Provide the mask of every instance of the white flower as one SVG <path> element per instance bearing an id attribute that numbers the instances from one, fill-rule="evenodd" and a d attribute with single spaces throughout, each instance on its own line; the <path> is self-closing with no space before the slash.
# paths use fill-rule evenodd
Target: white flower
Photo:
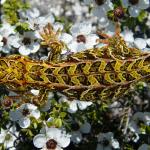
<path id="1" fill-rule="evenodd" d="M 150 145 L 146 144 L 142 144 L 138 149 L 139 150 L 150 150 Z"/>
<path id="2" fill-rule="evenodd" d="M 113 133 L 112 132 L 109 132 L 105 133 L 99 133 L 98 138 L 98 144 L 96 150 L 112 150 L 112 148 L 117 149 L 119 149 L 119 143 L 115 138 L 114 140 Z"/>
<path id="3" fill-rule="evenodd" d="M 79 2 L 74 2 L 74 6 L 73 4 L 72 9 L 75 14 L 75 15 L 79 17 L 83 15 L 83 13 L 88 14 L 88 7 L 86 6 L 81 5 Z M 72 12 L 69 14 L 72 15 Z M 70 9 L 69 10 L 70 12 Z"/>
<path id="4" fill-rule="evenodd" d="M 20 36 L 20 42 L 19 40 L 20 45 L 19 50 L 18 50 L 21 55 L 29 55 L 31 53 L 35 53 L 39 50 L 40 46 L 39 42 L 38 41 L 38 37 L 35 32 L 31 31 L 27 31 L 29 32 L 24 32 L 23 36 Z"/>
<path id="5" fill-rule="evenodd" d="M 96 39 L 98 39 L 98 36 L 95 34 L 90 33 L 92 32 L 92 27 L 91 23 L 87 22 L 82 22 L 84 23 L 78 23 L 73 25 L 70 30 L 71 34 L 71 35 L 66 33 L 61 35 L 60 38 L 60 40 L 67 44 L 67 46 L 71 51 L 72 52 L 80 52 L 80 51 L 92 48 L 97 44 Z"/>
<path id="6" fill-rule="evenodd" d="M 101 28 L 106 27 L 109 25 L 109 20 L 107 16 L 107 12 L 110 10 L 113 10 L 113 4 L 110 0 L 102 1 L 88 0 L 84 0 L 85 3 L 89 5 L 89 4 L 93 4 L 93 8 L 92 13 L 96 16 L 98 17 L 99 25 Z"/>
<path id="7" fill-rule="evenodd" d="M 19 14 L 21 18 L 27 18 L 28 19 L 32 18 L 36 18 L 40 16 L 40 11 L 36 8 L 31 8 L 33 9 L 29 9 L 26 11 L 25 12 L 21 10 L 19 13 Z"/>
<path id="8" fill-rule="evenodd" d="M 84 0 L 85 4 L 89 4 L 87 5 L 93 4 L 94 5 L 94 9 L 98 9 L 104 11 L 106 13 L 108 11 L 113 9 L 113 3 L 109 0 L 103 1 L 105 2 L 101 1 L 89 0 Z M 100 15 L 99 13 L 98 15 Z"/>
<path id="9" fill-rule="evenodd" d="M 141 10 L 146 9 L 149 7 L 150 3 L 150 1 L 148 0 L 140 0 L 136 1 L 132 0 L 128 1 L 130 0 L 122 0 L 122 3 L 124 7 L 129 7 L 129 14 L 133 17 L 137 17 L 139 14 Z"/>
<path id="10" fill-rule="evenodd" d="M 70 101 L 69 102 L 65 96 L 62 96 L 59 100 L 60 102 L 63 101 L 67 102 L 69 105 L 68 112 L 71 113 L 75 113 L 78 109 L 81 110 L 85 110 L 88 106 L 92 105 L 92 102 L 84 101 L 76 100 Z"/>
<path id="11" fill-rule="evenodd" d="M 17 131 L 16 132 L 16 128 L 17 127 L 13 126 L 10 128 L 5 130 L 1 128 L 0 137 L 0 144 L 4 144 L 4 148 L 7 149 L 12 150 L 16 149 L 14 147 L 14 143 L 17 138 L 18 134 L 19 135 Z"/>
<path id="12" fill-rule="evenodd" d="M 0 51 L 4 52 L 5 53 L 9 53 L 12 47 L 18 48 L 13 45 L 14 41 L 15 40 L 13 40 L 16 35 L 15 34 L 14 28 L 15 30 L 14 26 L 10 26 L 10 24 L 6 23 L 4 23 L 2 27 L 0 29 L 0 42 L 1 40 L 0 44 L 1 42 L 0 47 L 1 47 Z"/>
<path id="13" fill-rule="evenodd" d="M 4 4 L 6 0 L 1 0 L 0 3 L 0 4 Z"/>
<path id="14" fill-rule="evenodd" d="M 80 125 L 79 129 L 76 130 L 71 132 L 71 141 L 76 144 L 79 144 L 82 140 L 82 134 L 86 134 L 90 133 L 91 129 L 91 124 L 87 122 L 83 123 L 85 124 Z"/>
<path id="15" fill-rule="evenodd" d="M 49 23 L 53 24 L 55 19 L 54 20 L 54 16 L 50 13 L 44 16 L 38 16 L 40 15 L 37 9 L 34 9 L 32 14 L 31 12 L 26 14 L 27 19 L 28 19 L 27 23 L 28 23 L 30 28 L 33 30 L 39 30 L 43 28 L 43 27 Z"/>
<path id="16" fill-rule="evenodd" d="M 9 52 L 13 49 L 11 48 L 19 48 L 20 44 L 19 43 L 19 39 L 17 35 L 17 34 L 13 35 L 9 35 L 8 37 L 2 37 L 3 39 L 2 40 L 2 44 L 3 42 L 1 49 L 0 50 L 5 53 L 11 53 Z"/>
<path id="17" fill-rule="evenodd" d="M 5 24 L 2 25 L 4 26 L 0 27 L 0 32 L 3 37 L 7 38 L 9 35 L 14 34 L 15 34 L 15 30 L 14 32 L 15 27 L 10 25 L 9 23 L 5 23 Z"/>
<path id="18" fill-rule="evenodd" d="M 134 40 L 134 33 L 128 29 L 126 29 L 120 34 L 124 37 L 123 38 L 126 42 L 129 47 L 135 47 L 141 50 L 148 51 L 146 50 L 150 50 L 150 48 L 147 47 L 150 45 L 150 39 L 148 38 L 149 39 L 139 38 L 135 38 Z"/>
<path id="19" fill-rule="evenodd" d="M 20 107 L 13 111 L 10 111 L 10 119 L 13 121 L 17 121 L 19 124 L 21 128 L 28 128 L 30 125 L 31 124 L 30 117 L 31 116 L 37 119 L 40 117 L 40 111 L 36 108 L 38 107 L 34 105 L 29 103 L 25 103 L 27 104 L 22 104 Z"/>
<path id="20" fill-rule="evenodd" d="M 34 146 L 38 148 L 42 148 L 42 150 L 47 150 L 51 149 L 56 150 L 61 150 L 63 148 L 67 147 L 70 143 L 70 135 L 68 134 L 65 133 L 67 132 L 60 130 L 62 129 L 52 128 L 47 128 L 46 126 L 46 131 L 47 132 L 36 135 L 33 139 L 33 142 Z"/>
<path id="21" fill-rule="evenodd" d="M 136 113 L 135 113 L 131 119 L 131 121 L 129 123 L 129 129 L 133 132 L 140 134 L 143 133 L 141 134 L 145 134 L 145 131 L 142 131 L 139 125 L 139 121 L 140 122 L 144 124 L 149 126 L 150 124 L 150 113 L 148 112 L 138 112 Z"/>

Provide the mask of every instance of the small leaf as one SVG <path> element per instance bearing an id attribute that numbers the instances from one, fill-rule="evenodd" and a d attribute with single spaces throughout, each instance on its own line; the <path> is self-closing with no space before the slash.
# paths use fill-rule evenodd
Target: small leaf
<path id="1" fill-rule="evenodd" d="M 61 112 L 60 115 L 61 118 L 63 118 L 67 115 L 66 112 Z"/>
<path id="2" fill-rule="evenodd" d="M 54 125 L 58 128 L 60 128 L 62 125 L 62 120 L 59 118 L 54 120 Z"/>
<path id="3" fill-rule="evenodd" d="M 146 11 L 142 10 L 141 9 L 140 15 L 139 13 L 138 20 L 139 22 L 143 22 L 143 20 L 147 17 L 148 13 Z"/>

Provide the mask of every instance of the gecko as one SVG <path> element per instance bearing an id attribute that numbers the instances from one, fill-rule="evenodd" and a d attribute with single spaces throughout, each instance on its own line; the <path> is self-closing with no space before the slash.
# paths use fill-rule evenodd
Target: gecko
<path id="1" fill-rule="evenodd" d="M 102 47 L 98 48 L 94 48 L 68 55 L 66 59 L 60 59 L 60 56 L 62 49 L 64 46 L 63 42 L 59 41 L 58 36 L 58 32 L 55 32 L 49 23 L 44 29 L 41 35 L 43 39 L 42 44 L 47 46 L 51 48 L 51 52 L 49 55 L 48 60 L 34 60 L 28 57 L 19 55 L 12 55 L 5 57 L 0 57 L 0 84 L 4 85 L 13 91 L 25 93 L 31 89 L 38 89 L 40 92 L 37 100 L 35 101 L 40 105 L 45 104 L 47 97 L 47 93 L 50 91 L 58 91 L 67 96 L 69 100 L 77 99 L 85 101 L 104 101 L 115 100 L 117 99 L 129 91 L 130 87 L 135 85 L 139 81 L 143 81 L 148 82 L 150 78 L 150 53 L 142 51 L 136 48 L 128 47 L 123 37 L 121 37 L 119 29 L 116 29 L 115 35 L 111 36 L 104 34 L 101 35 L 106 39 L 99 39 L 99 43 L 100 42 L 107 44 Z"/>

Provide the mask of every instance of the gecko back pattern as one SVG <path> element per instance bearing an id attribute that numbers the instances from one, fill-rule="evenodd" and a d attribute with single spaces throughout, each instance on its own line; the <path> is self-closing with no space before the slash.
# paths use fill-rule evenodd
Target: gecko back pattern
<path id="1" fill-rule="evenodd" d="M 150 53 L 146 52 L 142 52 L 141 50 L 134 48 L 129 48 L 123 39 L 120 35 L 117 34 L 107 39 L 107 45 L 100 48 L 96 48 L 90 49 L 70 55 L 66 60 L 61 60 L 57 62 L 51 61 L 53 62 L 33 60 L 27 57 L 16 55 L 11 55 L 7 57 L 0 57 L 0 84 L 6 85 L 9 89 L 22 92 L 27 91 L 32 88 L 35 88 L 41 90 L 54 91 L 58 91 L 62 93 L 67 96 L 69 100 L 78 99 L 88 101 L 101 101 L 114 100 L 118 98 L 123 95 L 129 90 L 131 86 L 135 85 L 139 81 L 149 81 L 150 77 Z"/>

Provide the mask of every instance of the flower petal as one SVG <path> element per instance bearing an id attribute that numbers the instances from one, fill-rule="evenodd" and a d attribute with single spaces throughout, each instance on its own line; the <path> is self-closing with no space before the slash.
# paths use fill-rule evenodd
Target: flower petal
<path id="1" fill-rule="evenodd" d="M 31 93 L 35 95 L 36 96 L 40 95 L 39 94 L 39 90 L 33 89 L 31 89 Z"/>
<path id="2" fill-rule="evenodd" d="M 124 38 L 125 41 L 130 43 L 134 42 L 133 32 L 129 30 L 123 30 L 125 31 L 121 33 Z"/>
<path id="3" fill-rule="evenodd" d="M 68 44 L 70 41 L 71 43 L 71 41 L 73 38 L 70 34 L 66 33 L 62 33 L 62 34 L 59 39 L 65 43 Z"/>
<path id="4" fill-rule="evenodd" d="M 61 136 L 57 139 L 57 141 L 59 146 L 64 148 L 67 147 L 70 143 L 70 136 L 68 135 L 63 135 Z"/>
<path id="5" fill-rule="evenodd" d="M 119 143 L 116 139 L 112 139 L 111 144 L 114 149 L 119 149 L 120 147 L 119 148 Z"/>
<path id="6" fill-rule="evenodd" d="M 35 7 L 27 11 L 27 17 L 29 18 L 33 18 L 31 19 L 39 17 L 40 13 L 40 11 L 36 8 Z"/>
<path id="7" fill-rule="evenodd" d="M 14 111 L 10 111 L 9 114 L 10 120 L 15 121 L 16 121 L 23 117 L 20 111 L 18 109 Z"/>
<path id="8" fill-rule="evenodd" d="M 61 32 L 63 29 L 63 24 L 62 24 L 59 22 L 55 22 L 53 26 L 54 30 L 56 31 L 60 30 Z"/>
<path id="9" fill-rule="evenodd" d="M 147 9 L 150 5 L 150 1 L 148 0 L 139 0 L 138 5 L 140 10 L 141 9 Z"/>
<path id="10" fill-rule="evenodd" d="M 133 6 L 129 8 L 129 14 L 133 17 L 137 17 L 139 15 L 140 11 L 140 9 L 139 9 L 135 6 Z"/>
<path id="11" fill-rule="evenodd" d="M 85 109 L 89 106 L 92 105 L 92 102 L 82 101 L 77 101 L 77 104 L 80 110 L 84 110 Z"/>
<path id="12" fill-rule="evenodd" d="M 21 128 L 28 128 L 29 127 L 31 122 L 29 118 L 25 117 L 23 119 L 22 117 L 19 121 L 19 124 Z"/>
<path id="13" fill-rule="evenodd" d="M 80 127 L 80 130 L 81 132 L 86 134 L 90 132 L 91 131 L 91 127 L 90 123 L 86 122 Z"/>
<path id="14" fill-rule="evenodd" d="M 3 143 L 5 139 L 5 134 L 0 134 L 0 143 Z"/>
<path id="15" fill-rule="evenodd" d="M 97 41 L 96 40 L 100 38 L 95 34 L 89 34 L 86 38 L 87 42 L 86 40 L 86 48 L 88 49 L 93 48 L 93 46 L 97 44 Z"/>
<path id="16" fill-rule="evenodd" d="M 81 22 L 83 23 L 78 23 L 73 25 L 70 30 L 71 34 L 74 36 L 83 35 L 87 35 L 91 32 L 92 28 L 92 27 L 91 23 L 87 22 Z"/>
<path id="17" fill-rule="evenodd" d="M 139 150 L 149 150 L 150 149 L 150 145 L 146 144 L 142 144 L 138 149 Z"/>
<path id="18" fill-rule="evenodd" d="M 55 128 L 47 128 L 47 133 L 46 133 L 48 138 L 49 138 L 55 139 L 55 137 L 60 137 L 61 136 L 61 132 L 63 132 L 59 129 Z"/>
<path id="19" fill-rule="evenodd" d="M 74 113 L 78 110 L 77 106 L 77 102 L 78 101 L 74 100 L 69 104 L 68 112 L 70 113 Z"/>
<path id="20" fill-rule="evenodd" d="M 114 7 L 112 2 L 109 0 L 105 0 L 107 1 L 104 3 L 105 4 L 101 6 L 107 11 L 112 10 L 113 10 Z M 106 13 L 107 13 L 107 12 L 106 11 Z"/>
<path id="21" fill-rule="evenodd" d="M 35 53 L 39 50 L 40 46 L 41 45 L 37 42 L 34 43 L 29 46 L 29 48 L 31 53 Z"/>
<path id="22" fill-rule="evenodd" d="M 122 0 L 122 3 L 123 7 L 127 8 L 129 5 L 129 4 L 128 0 Z"/>
<path id="23" fill-rule="evenodd" d="M 36 110 L 31 111 L 30 115 L 36 118 L 37 120 L 40 116 L 40 112 L 37 108 Z"/>
<path id="24" fill-rule="evenodd" d="M 47 140 L 44 134 L 40 134 L 36 135 L 33 139 L 33 143 L 35 147 L 40 148 L 44 147 L 45 143 L 46 145 Z"/>
<path id="25" fill-rule="evenodd" d="M 138 48 L 142 50 L 142 49 L 146 48 L 146 46 L 147 44 L 145 39 L 140 38 L 136 38 L 134 41 L 135 46 Z"/>
<path id="26" fill-rule="evenodd" d="M 70 52 L 79 52 L 87 49 L 86 48 L 86 47 L 84 43 L 77 43 L 76 41 L 72 41 L 72 42 L 68 44 L 68 48 L 72 51 Z"/>
<path id="27" fill-rule="evenodd" d="M 30 53 L 30 49 L 23 45 L 23 46 L 20 47 L 19 50 L 18 50 L 21 55 L 28 56 Z"/>
<path id="28" fill-rule="evenodd" d="M 38 109 L 36 108 L 38 107 L 34 105 L 29 103 L 24 103 L 26 104 L 22 104 L 20 108 L 20 109 L 24 110 L 22 109 L 27 109 L 31 111 L 34 110 Z"/>
<path id="29" fill-rule="evenodd" d="M 72 137 L 71 135 L 71 141 L 76 144 L 79 144 L 82 140 L 82 135 L 79 131 L 75 131 L 71 133 Z"/>

